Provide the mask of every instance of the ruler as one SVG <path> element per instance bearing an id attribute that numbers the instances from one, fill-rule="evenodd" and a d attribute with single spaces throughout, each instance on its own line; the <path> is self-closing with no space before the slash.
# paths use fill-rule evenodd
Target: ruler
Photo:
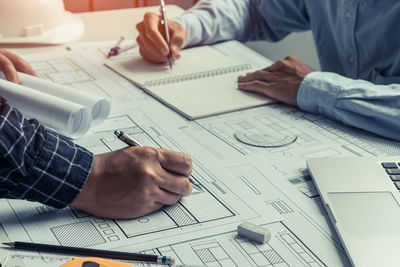
<path id="1" fill-rule="evenodd" d="M 50 257 L 46 257 L 26 255 L 8 255 L 5 260 L 0 266 L 3 267 L 57 267 L 61 265 L 66 262 L 69 258 Z"/>

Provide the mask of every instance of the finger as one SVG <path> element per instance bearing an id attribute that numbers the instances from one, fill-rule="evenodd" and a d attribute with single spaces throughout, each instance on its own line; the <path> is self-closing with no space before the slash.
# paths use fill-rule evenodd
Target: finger
<path id="1" fill-rule="evenodd" d="M 169 52 L 169 48 L 167 42 L 166 42 L 164 37 L 159 30 L 160 20 L 159 16 L 157 14 L 153 13 L 146 13 L 144 17 L 144 29 L 145 35 L 147 39 L 151 40 L 156 48 L 159 49 L 160 53 L 164 55 L 165 56 L 167 56 Z"/>
<path id="2" fill-rule="evenodd" d="M 2 53 L 4 55 L 12 62 L 14 66 L 17 71 L 25 73 L 30 75 L 37 76 L 37 75 L 33 68 L 23 59 L 19 56 L 15 54 L 5 50 L 3 50 Z"/>
<path id="3" fill-rule="evenodd" d="M 167 61 L 167 57 L 162 58 L 158 57 L 153 54 L 148 52 L 145 48 L 141 40 L 142 39 L 137 39 L 137 43 L 139 44 L 139 51 L 142 57 L 151 62 L 159 64 L 168 62 Z"/>
<path id="4" fill-rule="evenodd" d="M 250 82 L 256 80 L 264 81 L 268 82 L 269 81 L 268 77 L 270 76 L 270 72 L 269 72 L 265 70 L 260 70 L 258 71 L 246 74 L 246 75 L 238 77 L 238 82 Z"/>
<path id="5" fill-rule="evenodd" d="M 165 205 L 172 205 L 177 203 L 181 197 L 183 195 L 172 193 L 161 188 L 159 188 L 157 194 L 157 203 L 159 203 Z"/>
<path id="6" fill-rule="evenodd" d="M 167 57 L 163 54 L 162 54 L 159 48 L 155 46 L 152 40 L 148 39 L 146 35 L 142 35 L 140 36 L 141 48 L 142 48 L 149 54 L 156 58 L 159 58 L 160 60 L 161 61 L 165 59 L 166 61 Z"/>
<path id="7" fill-rule="evenodd" d="M 299 58 L 297 56 L 293 55 L 289 55 L 284 58 L 284 59 L 288 61 L 291 61 L 299 63 L 301 62 Z"/>
<path id="8" fill-rule="evenodd" d="M 185 196 L 189 195 L 192 191 L 192 186 L 189 180 L 186 176 L 178 175 L 176 173 L 172 173 L 165 170 L 161 170 L 158 175 L 158 178 L 157 183 L 159 187 L 163 189 L 172 193 L 180 195 Z"/>
<path id="9" fill-rule="evenodd" d="M 241 90 L 257 93 L 265 95 L 270 96 L 268 92 L 270 87 L 268 82 L 266 82 L 255 80 L 257 81 L 238 83 L 238 88 Z"/>
<path id="10" fill-rule="evenodd" d="M 287 60 L 283 59 L 285 60 L 279 60 L 277 61 L 273 64 L 264 70 L 266 70 L 271 72 L 280 71 L 286 69 L 291 66 L 291 63 Z"/>
<path id="11" fill-rule="evenodd" d="M 0 55 L 0 71 L 2 71 L 7 80 L 15 83 L 19 83 L 18 74 L 17 76 L 17 71 L 15 68 L 13 64 L 5 55 L 1 54 Z"/>
<path id="12" fill-rule="evenodd" d="M 183 175 L 187 177 L 191 174 L 192 170 L 192 162 L 191 158 L 187 155 L 183 153 L 169 150 L 167 149 L 160 149 L 160 163 L 163 168 L 172 172 Z"/>

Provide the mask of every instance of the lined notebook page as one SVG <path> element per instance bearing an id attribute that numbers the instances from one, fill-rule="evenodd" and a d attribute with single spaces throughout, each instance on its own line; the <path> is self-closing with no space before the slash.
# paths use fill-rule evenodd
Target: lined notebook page
<path id="1" fill-rule="evenodd" d="M 171 71 L 168 64 L 159 65 L 150 63 L 142 59 L 139 55 L 129 60 L 125 59 L 121 61 L 114 61 L 106 63 L 106 65 L 141 87 L 151 95 L 164 103 L 189 119 L 195 119 L 219 114 L 262 105 L 273 102 L 273 101 L 263 96 L 244 92 L 237 89 L 237 77 L 246 73 L 256 71 L 249 64 L 245 64 L 238 61 L 223 54 L 208 46 L 203 46 L 194 48 L 186 49 L 181 51 L 181 59 L 175 62 Z"/>

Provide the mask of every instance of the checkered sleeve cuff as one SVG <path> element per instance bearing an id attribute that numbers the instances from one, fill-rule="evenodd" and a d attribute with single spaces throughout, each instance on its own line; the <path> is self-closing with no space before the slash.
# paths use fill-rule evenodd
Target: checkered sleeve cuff
<path id="1" fill-rule="evenodd" d="M 61 136 L 50 130 L 46 130 L 45 141 L 44 146 L 39 156 L 30 171 L 24 179 L 20 179 L 18 184 L 9 194 L 13 198 L 24 199 L 32 201 L 36 201 L 57 208 L 63 208 L 72 202 L 81 191 L 90 173 L 94 157 L 92 153 L 81 147 L 65 137 Z"/>

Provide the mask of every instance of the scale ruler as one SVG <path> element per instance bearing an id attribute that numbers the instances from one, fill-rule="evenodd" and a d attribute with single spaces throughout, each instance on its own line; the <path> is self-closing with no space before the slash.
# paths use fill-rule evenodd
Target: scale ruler
<path id="1" fill-rule="evenodd" d="M 5 260 L 3 264 L 0 265 L 2 267 L 48 267 L 59 266 L 66 262 L 69 258 L 50 257 L 46 257 L 26 255 L 8 255 Z"/>

